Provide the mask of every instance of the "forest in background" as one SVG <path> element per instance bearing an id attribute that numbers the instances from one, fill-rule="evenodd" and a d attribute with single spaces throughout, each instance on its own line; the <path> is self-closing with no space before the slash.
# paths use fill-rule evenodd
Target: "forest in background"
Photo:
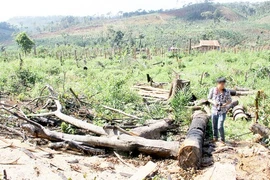
<path id="1" fill-rule="evenodd" d="M 187 45 L 190 38 L 193 44 L 198 43 L 200 39 L 218 39 L 222 45 L 231 47 L 240 46 L 262 46 L 266 45 L 270 38 L 269 32 L 270 30 L 269 22 L 270 18 L 270 2 L 269 2 L 251 3 L 239 3 L 217 4 L 206 2 L 207 3 L 191 4 L 187 5 L 180 9 L 167 10 L 147 11 L 140 9 L 134 12 L 118 12 L 116 16 L 109 13 L 98 16 L 87 16 L 83 17 L 67 16 L 27 17 L 16 17 L 0 24 L 0 45 L 14 44 L 13 38 L 16 33 L 24 31 L 31 35 L 35 42 L 37 47 L 52 47 L 64 45 L 95 48 L 132 47 L 136 47 L 141 48 L 146 47 L 150 48 L 155 47 L 166 47 L 176 46 L 183 49 Z"/>

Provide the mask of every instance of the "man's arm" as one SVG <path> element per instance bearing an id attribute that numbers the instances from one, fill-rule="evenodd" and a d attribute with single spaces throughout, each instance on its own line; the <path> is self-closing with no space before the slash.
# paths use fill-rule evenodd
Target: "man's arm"
<path id="1" fill-rule="evenodd" d="M 232 99 L 230 93 L 231 92 L 227 93 L 226 98 L 226 103 L 221 106 L 225 106 L 224 107 L 228 105 L 232 102 Z"/>

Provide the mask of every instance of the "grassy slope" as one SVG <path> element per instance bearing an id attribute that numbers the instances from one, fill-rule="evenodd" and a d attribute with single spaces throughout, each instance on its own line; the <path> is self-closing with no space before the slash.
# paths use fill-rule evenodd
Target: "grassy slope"
<path id="1" fill-rule="evenodd" d="M 24 71 L 29 71 L 28 77 L 34 76 L 36 81 L 35 85 L 27 84 L 32 88 L 20 88 L 21 80 L 18 80 L 16 73 L 20 63 L 16 60 L 8 62 L 1 61 L 0 66 L 5 67 L 0 73 L 0 83 L 1 91 L 19 91 L 16 97 L 22 99 L 39 96 L 40 89 L 47 84 L 51 84 L 59 93 L 68 95 L 68 88 L 72 87 L 77 93 L 88 97 L 87 101 L 91 102 L 96 110 L 109 118 L 112 114 L 100 108 L 99 104 L 103 104 L 118 108 L 130 113 L 142 116 L 146 119 L 151 118 L 142 100 L 131 87 L 134 83 L 145 82 L 147 73 L 151 74 L 155 81 L 170 82 L 172 77 L 172 69 L 182 73 L 182 78 L 191 80 L 191 91 L 200 98 L 206 98 L 209 89 L 213 86 L 216 78 L 223 75 L 227 77 L 229 87 L 239 86 L 248 88 L 264 90 L 267 95 L 270 95 L 269 72 L 269 66 L 270 56 L 269 52 L 241 52 L 237 54 L 231 53 L 223 53 L 215 51 L 204 54 L 196 54 L 182 58 L 181 67 L 179 69 L 179 63 L 174 59 L 155 57 L 151 60 L 134 60 L 128 57 L 117 60 L 110 60 L 102 58 L 93 59 L 88 61 L 88 70 L 85 71 L 81 68 L 77 68 L 74 60 L 66 60 L 64 66 L 60 66 L 59 60 L 48 58 L 43 59 L 35 58 L 26 58 L 24 62 Z M 250 122 L 233 122 L 230 118 L 226 124 L 228 136 L 232 137 L 247 132 Z M 161 118 L 169 116 L 159 103 L 154 106 L 150 107 L 152 115 L 156 118 Z M 253 108 L 254 96 L 242 97 L 240 103 L 248 107 L 249 110 Z M 203 85 L 198 85 L 202 72 L 207 72 L 211 75 L 203 80 Z M 152 66 L 152 64 L 161 60 L 165 62 L 165 66 Z M 102 63 L 105 67 L 104 69 L 98 64 Z M 247 135 L 240 138 L 244 138 L 251 137 Z M 247 81 L 244 80 L 247 73 Z"/>

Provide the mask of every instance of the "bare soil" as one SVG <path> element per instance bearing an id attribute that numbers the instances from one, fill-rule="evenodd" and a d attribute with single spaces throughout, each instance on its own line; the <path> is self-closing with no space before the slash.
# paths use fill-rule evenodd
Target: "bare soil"
<path id="1" fill-rule="evenodd" d="M 153 176 L 171 179 L 173 180 L 184 179 L 203 179 L 204 174 L 216 163 L 228 163 L 235 167 L 237 179 L 250 180 L 267 180 L 270 176 L 270 151 L 258 143 L 248 142 L 229 142 L 225 147 L 219 143 L 215 144 L 206 142 L 204 149 L 204 156 L 201 170 L 193 171 L 195 170 L 184 171 L 178 167 L 178 161 L 169 159 L 163 160 L 157 160 L 147 156 L 140 155 L 137 157 L 130 157 L 122 156 L 125 162 L 131 166 L 124 165 L 113 153 L 106 156 L 87 156 L 66 151 L 55 151 L 48 148 L 44 145 L 36 145 L 43 142 L 30 140 L 23 142 L 17 139 L 13 139 L 2 136 L 0 139 L 0 179 L 4 179 L 4 169 L 8 180 L 19 180 L 50 179 L 57 180 L 65 179 L 82 180 L 87 179 L 91 180 L 95 179 L 100 180 L 120 180 L 129 179 L 130 175 L 133 175 L 139 167 L 145 165 L 150 159 L 159 165 L 156 172 Z"/>

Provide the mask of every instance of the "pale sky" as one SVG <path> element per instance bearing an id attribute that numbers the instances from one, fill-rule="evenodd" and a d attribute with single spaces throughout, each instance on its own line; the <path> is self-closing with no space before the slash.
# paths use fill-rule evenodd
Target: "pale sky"
<path id="1" fill-rule="evenodd" d="M 138 9 L 152 10 L 163 9 L 180 8 L 183 4 L 187 4 L 190 2 L 199 2 L 203 0 L 41 0 L 1 0 L 0 13 L 0 21 L 5 21 L 13 17 L 20 16 L 42 16 L 63 15 L 67 15 L 82 16 L 98 14 L 105 14 L 109 12 L 115 13 L 121 11 L 127 12 L 130 11 L 134 11 Z M 231 2 L 235 0 L 214 0 L 217 2 Z M 266 0 L 249 0 L 253 2 L 264 1 Z M 241 0 L 244 1 L 249 1 L 247 0 Z"/>

